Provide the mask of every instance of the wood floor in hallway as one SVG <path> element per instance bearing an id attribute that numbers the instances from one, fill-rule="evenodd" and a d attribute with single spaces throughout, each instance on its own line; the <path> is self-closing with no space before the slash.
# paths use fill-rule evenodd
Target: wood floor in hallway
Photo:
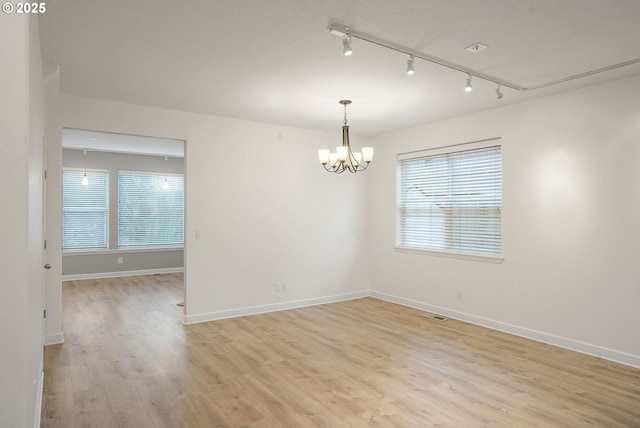
<path id="1" fill-rule="evenodd" d="M 181 324 L 182 276 L 178 274 L 160 275 L 64 282 L 63 291 L 63 327 L 66 343 L 45 347 L 45 376 L 42 427 L 208 427 L 640 427 L 640 370 L 454 320 L 439 322 L 424 317 L 420 311 L 369 298 L 185 326 Z"/>

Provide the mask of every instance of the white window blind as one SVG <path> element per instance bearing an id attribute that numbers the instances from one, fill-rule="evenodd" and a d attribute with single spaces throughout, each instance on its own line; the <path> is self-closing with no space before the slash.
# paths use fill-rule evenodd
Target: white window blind
<path id="1" fill-rule="evenodd" d="M 108 194 L 109 180 L 107 171 L 85 171 L 88 179 L 88 185 L 83 185 L 82 180 L 85 174 L 84 170 L 65 169 L 62 172 L 62 250 L 73 249 L 107 248 L 108 242 Z"/>
<path id="2" fill-rule="evenodd" d="M 180 246 L 184 245 L 184 175 L 173 174 L 169 175 L 154 173 L 120 171 L 118 175 L 118 248 L 147 247 Z M 165 176 L 168 183 L 168 188 L 164 188 Z"/>
<path id="3" fill-rule="evenodd" d="M 397 213 L 398 217 L 397 236 L 397 247 L 494 256 L 501 256 L 501 218 L 502 184 L 501 149 L 499 145 L 469 149 L 464 145 L 452 147 L 449 151 L 425 152 L 398 156 L 398 200 Z"/>

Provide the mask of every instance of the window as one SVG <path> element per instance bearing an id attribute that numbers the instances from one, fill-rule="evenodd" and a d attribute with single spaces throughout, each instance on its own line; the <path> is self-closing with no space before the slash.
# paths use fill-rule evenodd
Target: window
<path id="1" fill-rule="evenodd" d="M 87 186 L 82 184 L 85 171 L 76 169 L 64 168 L 62 172 L 62 250 L 97 248 L 107 248 L 108 242 L 108 195 L 109 179 L 107 171 L 97 170 L 86 171 L 88 182 Z"/>
<path id="2" fill-rule="evenodd" d="M 453 253 L 482 255 L 501 258 L 501 213 L 502 189 L 501 147 L 493 140 L 482 144 L 475 143 L 413 153 L 398 156 L 397 169 L 398 174 L 397 243 L 399 248 L 430 250 Z"/>
<path id="3" fill-rule="evenodd" d="M 137 172 L 126 172 L 120 171 L 118 175 L 118 248 L 182 246 L 184 242 L 184 175 Z M 169 185 L 166 189 L 164 185 L 165 177 Z"/>

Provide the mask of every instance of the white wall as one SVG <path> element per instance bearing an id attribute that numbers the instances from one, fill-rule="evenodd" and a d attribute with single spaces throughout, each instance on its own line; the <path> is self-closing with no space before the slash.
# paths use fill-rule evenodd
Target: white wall
<path id="1" fill-rule="evenodd" d="M 0 350 L 0 427 L 34 427 L 39 419 L 42 364 L 43 326 L 42 316 L 43 302 L 43 260 L 42 256 L 43 222 L 42 208 L 43 182 L 42 170 L 43 162 L 43 83 L 37 20 L 28 16 L 5 15 L 0 18 L 0 57 L 3 65 L 0 69 L 0 160 L 0 193 L 9 204 L 5 204 L 0 222 L 2 241 L 0 245 L 0 268 L 2 275 L 3 308 L 0 312 L 0 335 L 2 342 Z"/>
<path id="2" fill-rule="evenodd" d="M 627 363 L 640 367 L 640 266 L 638 262 L 640 229 L 640 75 L 550 97 L 504 107 L 378 136 L 372 140 L 376 153 L 376 169 L 371 171 L 370 216 L 372 287 L 374 295 Z M 432 256 L 401 253 L 395 250 L 395 155 L 399 153 L 473 141 L 501 136 L 503 155 L 503 264 L 496 264 Z M 462 300 L 456 298 L 457 290 L 462 290 Z"/>
<path id="3" fill-rule="evenodd" d="M 45 307 L 45 281 L 43 249 L 44 235 L 44 167 L 45 163 L 44 152 L 44 89 L 43 68 L 41 57 L 39 29 L 37 19 L 31 17 L 29 21 L 29 80 L 29 105 L 28 192 L 28 225 L 27 234 L 28 238 L 29 282 L 28 317 L 29 322 L 27 334 L 28 340 L 28 356 L 27 361 L 29 388 L 27 392 L 27 426 L 39 426 L 42 395 L 44 330 L 45 326 L 43 311 Z"/>
<path id="4" fill-rule="evenodd" d="M 339 145 L 342 130 L 337 126 L 335 132 L 323 132 L 103 101 L 64 95 L 60 95 L 58 102 L 59 127 L 66 127 L 186 140 L 185 170 L 186 178 L 186 234 L 185 261 L 187 294 L 185 321 L 191 322 L 365 295 L 369 288 L 363 238 L 366 225 L 364 205 L 366 185 L 364 176 L 336 176 L 325 172 L 317 160 L 317 149 Z M 59 189 L 56 197 L 50 197 L 49 210 L 58 212 L 60 208 Z M 288 291 L 275 293 L 275 282 L 286 282 Z M 57 142 L 48 141 L 50 151 L 59 151 L 59 137 Z M 60 305 L 49 302 L 48 310 L 60 312 Z M 354 142 L 358 147 L 363 142 L 354 135 Z M 195 230 L 200 232 L 201 239 L 195 240 Z"/>

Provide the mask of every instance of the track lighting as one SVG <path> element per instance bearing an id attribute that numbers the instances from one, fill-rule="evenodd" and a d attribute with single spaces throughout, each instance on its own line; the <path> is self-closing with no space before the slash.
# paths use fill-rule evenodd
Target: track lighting
<path id="1" fill-rule="evenodd" d="M 410 57 L 407 61 L 407 73 L 408 75 L 412 75 L 415 73 L 414 62 L 414 56 L 412 55 L 410 55 Z"/>
<path id="2" fill-rule="evenodd" d="M 525 87 L 510 82 L 445 60 L 410 48 L 391 41 L 388 41 L 370 34 L 362 33 L 349 27 L 339 23 L 332 23 L 327 28 L 329 33 L 336 36 L 349 39 L 343 42 L 345 55 L 351 55 L 350 41 L 352 37 L 368 43 L 417 58 L 439 66 L 470 75 L 469 76 L 465 90 L 468 92 L 472 90 L 470 83 L 471 75 L 477 78 L 509 88 L 515 91 L 524 92 L 543 88 L 564 83 L 620 68 L 629 66 L 640 63 L 640 58 L 636 58 L 629 61 L 623 62 L 565 77 L 556 80 L 544 82 L 534 86 Z M 481 43 L 476 43 L 466 48 L 472 52 L 478 52 L 488 46 Z M 499 99 L 503 97 L 498 94 Z M 409 72 L 409 66 L 406 71 Z"/>
<path id="3" fill-rule="evenodd" d="M 345 56 L 349 56 L 352 55 L 353 52 L 350 44 L 351 40 L 351 37 L 347 34 L 343 39 L 343 53 Z"/>
<path id="4" fill-rule="evenodd" d="M 465 92 L 469 93 L 470 92 L 473 90 L 471 81 L 472 79 L 472 78 L 471 74 L 468 74 L 468 77 L 466 81 Z"/>
<path id="5" fill-rule="evenodd" d="M 503 94 L 501 90 L 501 86 L 498 82 L 497 87 L 495 90 L 496 94 L 498 100 L 503 98 Z"/>

